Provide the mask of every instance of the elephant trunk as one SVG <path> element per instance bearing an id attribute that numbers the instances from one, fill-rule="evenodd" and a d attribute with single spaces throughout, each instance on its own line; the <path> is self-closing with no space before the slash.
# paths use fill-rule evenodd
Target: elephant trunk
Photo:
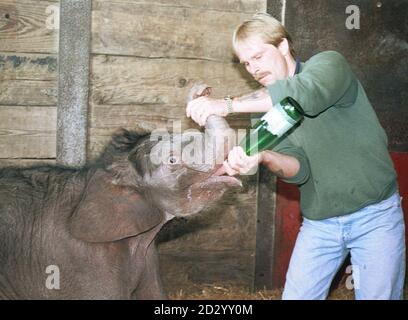
<path id="1" fill-rule="evenodd" d="M 212 170 L 222 168 L 222 164 L 230 151 L 235 144 L 235 133 L 233 129 L 232 130 L 223 116 L 211 115 L 206 119 L 205 130 L 205 139 L 206 159 L 210 159 Z M 196 83 L 190 90 L 188 95 L 187 102 L 192 100 L 201 96 L 209 96 L 211 93 L 211 87 L 203 83 Z"/>

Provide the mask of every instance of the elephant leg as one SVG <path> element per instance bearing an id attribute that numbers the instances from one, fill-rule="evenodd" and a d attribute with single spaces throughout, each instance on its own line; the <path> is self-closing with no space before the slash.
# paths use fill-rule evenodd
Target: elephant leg
<path id="1" fill-rule="evenodd" d="M 155 245 L 151 244 L 146 254 L 145 269 L 141 276 L 140 282 L 137 287 L 132 294 L 132 299 L 143 300 L 160 300 L 167 299 L 167 297 L 163 290 L 160 276 L 159 271 L 159 262 L 157 250 Z"/>

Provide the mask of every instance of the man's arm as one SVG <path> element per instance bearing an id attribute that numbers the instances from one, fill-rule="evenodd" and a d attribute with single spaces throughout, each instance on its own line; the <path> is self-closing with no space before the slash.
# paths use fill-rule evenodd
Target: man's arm
<path id="1" fill-rule="evenodd" d="M 282 179 L 298 179 L 297 175 L 300 173 L 301 165 L 300 161 L 294 156 L 283 154 L 269 150 L 260 153 L 255 155 L 249 156 L 246 155 L 242 148 L 237 146 L 230 151 L 228 155 L 228 159 L 224 162 L 223 171 L 218 172 L 223 175 L 224 171 L 229 175 L 242 174 L 251 174 L 252 169 L 256 167 L 260 163 L 266 166 L 268 170 L 269 170 Z"/>
<path id="2" fill-rule="evenodd" d="M 226 101 L 223 99 L 214 99 L 206 96 L 202 96 L 188 102 L 186 109 L 186 116 L 191 118 L 201 126 L 205 125 L 207 117 L 213 114 L 225 117 L 228 113 Z M 234 98 L 232 102 L 232 108 L 234 113 L 264 113 L 270 110 L 272 106 L 272 101 L 267 89 L 263 88 L 248 94 Z"/>
<path id="3" fill-rule="evenodd" d="M 267 88 L 262 88 L 255 91 L 238 97 L 234 97 L 232 104 L 232 108 L 234 113 L 246 113 L 250 112 L 257 113 L 257 112 L 262 113 L 269 111 L 273 104 L 269 93 Z"/>
<path id="4" fill-rule="evenodd" d="M 300 169 L 300 162 L 295 157 L 279 153 L 269 150 L 261 152 L 261 162 L 266 168 L 272 172 L 277 176 L 284 179 L 291 178 L 297 175 Z"/>
<path id="5" fill-rule="evenodd" d="M 335 105 L 343 107 L 349 106 L 353 104 L 358 94 L 358 82 L 345 58 L 339 53 L 332 51 L 326 51 L 316 55 L 310 59 L 304 68 L 301 73 L 289 79 L 278 80 L 274 83 L 267 86 L 271 99 L 278 102 L 288 96 L 294 98 L 300 105 L 306 114 L 314 116 Z"/>

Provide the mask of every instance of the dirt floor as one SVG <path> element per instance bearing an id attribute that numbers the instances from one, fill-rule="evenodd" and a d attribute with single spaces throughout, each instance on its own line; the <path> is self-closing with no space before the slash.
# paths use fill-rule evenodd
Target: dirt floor
<path id="1" fill-rule="evenodd" d="M 248 288 L 235 287 L 218 284 L 199 285 L 193 284 L 184 290 L 180 290 L 177 292 L 173 292 L 168 295 L 171 300 L 278 300 L 281 298 L 282 290 L 263 290 L 254 292 L 250 292 Z M 331 291 L 327 300 L 354 300 L 354 291 L 347 289 L 345 285 L 340 285 L 339 287 Z M 405 299 L 408 299 L 408 284 L 405 289 Z"/>

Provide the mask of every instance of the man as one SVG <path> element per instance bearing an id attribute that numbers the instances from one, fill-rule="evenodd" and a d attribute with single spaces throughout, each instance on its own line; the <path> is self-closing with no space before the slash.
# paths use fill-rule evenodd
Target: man
<path id="1" fill-rule="evenodd" d="M 387 149 L 387 138 L 362 87 L 342 55 L 331 50 L 317 54 L 304 63 L 295 60 L 291 38 L 285 29 L 277 20 L 266 14 L 256 14 L 253 18 L 241 24 L 235 31 L 233 37 L 233 49 L 247 71 L 264 87 L 259 91 L 233 99 L 230 105 L 227 100 L 200 97 L 187 104 L 186 114 L 203 126 L 209 114 L 224 116 L 231 112 L 265 112 L 288 95 L 293 97 L 301 106 L 307 115 L 302 124 L 274 148 L 248 158 L 241 147 L 232 148 L 223 166 L 228 175 L 244 174 L 260 163 L 287 182 L 299 185 L 301 196 L 301 210 L 304 218 L 291 259 L 282 299 L 325 299 L 334 276 L 349 252 L 353 266 L 355 293 L 357 299 L 402 299 L 405 273 L 405 249 L 403 216 L 394 168 Z"/>

